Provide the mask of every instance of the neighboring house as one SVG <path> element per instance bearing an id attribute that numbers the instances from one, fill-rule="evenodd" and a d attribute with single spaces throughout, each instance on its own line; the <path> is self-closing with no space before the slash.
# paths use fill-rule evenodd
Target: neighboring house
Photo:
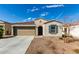
<path id="1" fill-rule="evenodd" d="M 71 23 L 70 26 L 70 35 L 74 37 L 74 38 L 78 38 L 79 40 L 79 22 L 73 22 L 75 23 Z"/>
<path id="2" fill-rule="evenodd" d="M 3 32 L 4 37 L 6 35 L 11 35 L 11 25 L 13 24 L 0 20 L 0 28 L 4 29 L 4 34 Z"/>
<path id="3" fill-rule="evenodd" d="M 78 38 L 79 40 L 79 22 L 73 22 L 75 23 L 64 24 L 63 29 L 63 33 L 69 35 L 67 36 L 71 36 L 77 39 Z"/>
<path id="4" fill-rule="evenodd" d="M 9 32 L 9 34 L 16 36 L 25 36 L 29 35 L 40 36 L 57 36 L 61 37 L 62 35 L 63 23 L 55 20 L 49 21 L 39 18 L 40 19 L 33 20 L 35 21 L 27 22 L 23 22 L 13 23 L 9 23 L 2 21 L 0 21 L 0 27 L 3 27 L 4 29 L 4 36 L 8 34 L 5 34 Z"/>

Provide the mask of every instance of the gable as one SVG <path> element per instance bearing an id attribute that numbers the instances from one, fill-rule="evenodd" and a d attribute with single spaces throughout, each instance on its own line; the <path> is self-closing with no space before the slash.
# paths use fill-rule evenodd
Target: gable
<path id="1" fill-rule="evenodd" d="M 64 24 L 56 21 L 52 21 L 52 22 L 45 23 L 44 25 L 48 25 L 46 26 L 52 25 L 56 25 L 60 26 Z"/>
<path id="2" fill-rule="evenodd" d="M 54 20 L 50 21 L 49 21 L 45 23 L 45 24 L 54 22 L 64 24 L 62 22 Z"/>
<path id="3" fill-rule="evenodd" d="M 42 25 L 46 22 L 47 22 L 49 21 L 39 18 L 41 19 L 37 19 L 34 21 L 36 25 Z"/>

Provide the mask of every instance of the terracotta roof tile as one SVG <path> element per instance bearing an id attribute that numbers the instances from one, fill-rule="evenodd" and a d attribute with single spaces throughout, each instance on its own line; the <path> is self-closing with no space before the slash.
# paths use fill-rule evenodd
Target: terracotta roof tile
<path id="1" fill-rule="evenodd" d="M 73 23 L 69 23 L 62 25 L 65 26 L 72 26 L 79 25 L 79 22 L 75 22 Z"/>
<path id="2" fill-rule="evenodd" d="M 34 21 L 30 22 L 24 22 L 12 23 L 15 24 L 22 24 L 33 25 L 34 23 Z"/>
<path id="3" fill-rule="evenodd" d="M 52 22 L 55 22 L 64 23 L 56 20 L 52 20 L 44 23 L 45 24 Z"/>
<path id="4" fill-rule="evenodd" d="M 75 22 L 73 23 L 69 24 L 72 26 L 79 25 L 79 22 Z"/>

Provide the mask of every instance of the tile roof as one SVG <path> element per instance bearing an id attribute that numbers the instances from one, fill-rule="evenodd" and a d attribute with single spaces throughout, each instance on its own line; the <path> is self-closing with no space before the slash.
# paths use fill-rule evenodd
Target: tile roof
<path id="1" fill-rule="evenodd" d="M 34 21 L 30 21 L 32 22 L 22 22 L 12 23 L 15 24 L 21 24 L 32 25 L 34 24 Z"/>
<path id="2" fill-rule="evenodd" d="M 72 26 L 79 25 L 79 22 L 75 22 L 73 23 L 69 24 Z"/>
<path id="3" fill-rule="evenodd" d="M 55 22 L 64 23 L 56 20 L 52 20 L 44 23 L 45 24 L 52 22 Z"/>
<path id="4" fill-rule="evenodd" d="M 67 23 L 62 26 L 74 26 L 79 25 L 79 22 L 75 22 L 73 23 Z"/>

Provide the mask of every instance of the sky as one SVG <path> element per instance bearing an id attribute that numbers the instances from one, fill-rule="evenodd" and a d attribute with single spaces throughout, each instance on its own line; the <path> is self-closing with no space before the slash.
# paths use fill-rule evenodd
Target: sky
<path id="1" fill-rule="evenodd" d="M 0 4 L 0 20 L 1 20 L 13 23 L 18 22 L 27 22 L 32 21 L 38 18 L 42 18 L 48 20 L 55 20 L 68 23 L 70 22 L 79 21 L 79 4 Z"/>

